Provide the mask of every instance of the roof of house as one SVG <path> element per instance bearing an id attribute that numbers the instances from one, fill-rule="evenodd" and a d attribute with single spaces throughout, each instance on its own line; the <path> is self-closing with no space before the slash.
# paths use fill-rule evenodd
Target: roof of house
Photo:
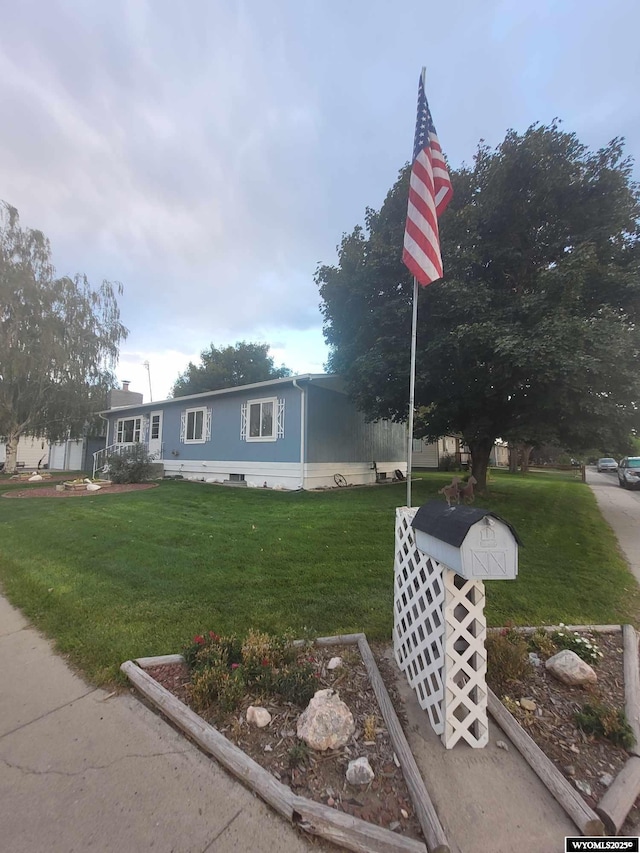
<path id="1" fill-rule="evenodd" d="M 510 523 L 500 516 L 488 509 L 476 508 L 468 506 L 455 506 L 449 507 L 445 502 L 433 500 L 421 506 L 417 511 L 412 522 L 412 527 L 431 536 L 456 547 L 460 547 L 471 527 L 486 516 L 490 516 L 504 523 L 511 531 L 517 543 L 521 545 L 522 543 L 516 531 Z"/>
<path id="2" fill-rule="evenodd" d="M 344 393 L 344 383 L 340 376 L 333 374 L 304 374 L 302 375 L 292 376 L 239 386 L 234 386 L 213 391 L 209 391 L 151 402 L 122 406 L 117 406 L 104 410 L 99 414 L 108 414 L 121 411 L 145 409 L 156 409 L 165 404 L 179 403 L 183 401 L 193 401 L 234 393 L 266 389 L 273 387 L 302 382 L 307 384 L 312 383 Z"/>

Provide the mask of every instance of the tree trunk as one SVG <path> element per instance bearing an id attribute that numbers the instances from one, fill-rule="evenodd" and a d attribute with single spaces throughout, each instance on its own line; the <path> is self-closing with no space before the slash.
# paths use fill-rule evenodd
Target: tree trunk
<path id="1" fill-rule="evenodd" d="M 19 437 L 19 433 L 9 433 L 6 445 L 5 472 L 11 474 L 15 474 L 17 470 L 17 449 Z"/>
<path id="2" fill-rule="evenodd" d="M 508 445 L 509 457 L 509 473 L 513 474 L 517 473 L 518 467 L 518 446 L 515 444 L 510 442 Z"/>
<path id="3" fill-rule="evenodd" d="M 529 472 L 530 459 L 531 453 L 533 449 L 533 445 L 527 444 L 520 445 L 521 450 L 520 461 L 520 469 L 523 474 L 525 474 Z"/>
<path id="4" fill-rule="evenodd" d="M 486 492 L 487 471 L 491 452 L 495 440 L 485 438 L 467 441 L 471 454 L 471 472 L 477 482 L 475 488 L 479 492 Z"/>

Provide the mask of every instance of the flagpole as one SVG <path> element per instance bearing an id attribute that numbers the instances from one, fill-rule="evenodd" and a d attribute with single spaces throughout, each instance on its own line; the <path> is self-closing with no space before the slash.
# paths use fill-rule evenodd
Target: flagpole
<path id="1" fill-rule="evenodd" d="M 413 280 L 412 330 L 411 337 L 410 391 L 409 396 L 408 431 L 407 458 L 407 507 L 412 507 L 412 484 L 411 480 L 414 412 L 415 388 L 416 356 L 417 328 L 418 281 L 414 275 Z"/>

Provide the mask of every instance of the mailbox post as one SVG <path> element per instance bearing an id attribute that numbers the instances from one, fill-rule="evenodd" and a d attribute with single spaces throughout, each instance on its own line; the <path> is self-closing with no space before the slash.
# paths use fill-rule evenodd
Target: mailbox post
<path id="1" fill-rule="evenodd" d="M 396 532 L 394 574 L 394 651 L 397 663 L 406 676 L 422 708 L 427 711 L 432 727 L 449 749 L 462 738 L 475 748 L 487 746 L 488 738 L 485 637 L 486 633 L 484 579 L 514 579 L 517 575 L 519 537 L 509 523 L 489 510 L 464 506 L 449 506 L 437 500 L 416 508 L 401 507 L 396 510 Z"/>

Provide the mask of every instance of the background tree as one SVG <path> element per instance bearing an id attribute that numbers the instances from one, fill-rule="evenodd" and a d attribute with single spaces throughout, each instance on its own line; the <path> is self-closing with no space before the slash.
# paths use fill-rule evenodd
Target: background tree
<path id="1" fill-rule="evenodd" d="M 122 290 L 105 281 L 97 290 L 92 289 L 84 275 L 57 278 L 51 262 L 49 242 L 40 231 L 21 228 L 16 208 L 3 204 L 0 208 L 0 435 L 6 444 L 6 470 L 15 471 L 18 438 L 25 433 L 45 437 L 50 441 L 80 436 L 90 415 L 104 405 L 106 391 L 115 384 L 111 369 L 117 362 L 120 342 L 128 332 L 120 322 L 115 292 Z"/>
<path id="2" fill-rule="evenodd" d="M 440 223 L 446 280 L 420 290 L 415 405 L 429 408 L 421 434 L 432 440 L 447 433 L 461 434 L 471 451 L 473 472 L 483 488 L 491 448 L 497 436 L 526 442 L 535 435 L 570 447 L 613 444 L 629 433 L 640 397 L 640 376 L 636 359 L 640 350 L 639 197 L 620 139 L 593 153 L 554 123 L 549 126 L 533 125 L 522 136 L 511 130 L 495 151 L 480 143 L 472 166 L 450 172 L 455 194 Z M 344 375 L 353 398 L 369 418 L 406 419 L 408 394 L 411 279 L 400 261 L 408 187 L 408 167 L 403 170 L 379 212 L 366 210 L 366 231 L 359 226 L 341 240 L 338 266 L 320 266 L 315 274 L 322 299 L 325 337 L 331 347 L 330 368 Z"/>
<path id="3" fill-rule="evenodd" d="M 243 341 L 223 348 L 216 348 L 213 344 L 200 354 L 201 364 L 195 365 L 191 362 L 174 384 L 172 394 L 176 397 L 286 377 L 291 375 L 291 370 L 283 365 L 275 368 L 273 358 L 269 354 L 270 345 L 258 343 L 248 343 Z"/>

